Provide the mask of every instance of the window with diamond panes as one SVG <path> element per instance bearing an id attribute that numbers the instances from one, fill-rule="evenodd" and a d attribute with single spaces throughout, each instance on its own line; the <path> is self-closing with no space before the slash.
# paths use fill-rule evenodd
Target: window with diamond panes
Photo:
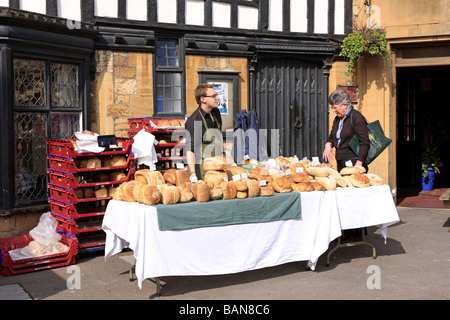
<path id="1" fill-rule="evenodd" d="M 156 68 L 155 72 L 156 88 L 156 106 L 155 113 L 158 114 L 182 113 L 182 69 L 180 65 L 180 52 L 178 44 L 178 40 L 158 40 L 156 43 Z"/>
<path id="2" fill-rule="evenodd" d="M 15 110 L 14 114 L 15 134 L 15 172 L 16 206 L 30 205 L 40 203 L 47 200 L 47 169 L 46 139 L 67 139 L 74 138 L 74 133 L 81 129 L 81 110 L 80 97 L 79 66 L 74 64 L 52 63 L 46 60 L 14 59 L 14 96 Z M 68 108 L 68 112 L 60 111 Z"/>

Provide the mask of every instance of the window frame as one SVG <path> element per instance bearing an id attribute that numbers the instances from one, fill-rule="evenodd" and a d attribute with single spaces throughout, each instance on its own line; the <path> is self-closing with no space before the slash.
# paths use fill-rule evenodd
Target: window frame
<path id="1" fill-rule="evenodd" d="M 157 35 L 155 38 L 155 48 L 153 56 L 153 86 L 154 90 L 153 105 L 153 118 L 183 118 L 186 114 L 186 90 L 185 67 L 185 61 L 184 38 L 180 36 L 172 35 Z M 181 106 L 181 112 L 166 112 L 166 109 L 162 112 L 157 112 L 157 106 L 158 98 L 157 100 L 158 84 L 158 75 L 164 74 L 162 73 L 180 74 Z M 159 66 L 157 60 L 157 45 L 158 41 L 176 41 L 178 50 L 178 66 Z"/>

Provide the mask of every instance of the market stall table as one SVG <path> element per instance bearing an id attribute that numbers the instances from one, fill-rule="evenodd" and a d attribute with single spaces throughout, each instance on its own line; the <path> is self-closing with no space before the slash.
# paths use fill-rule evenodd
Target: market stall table
<path id="1" fill-rule="evenodd" d="M 388 226 L 400 221 L 388 185 L 383 186 L 364 188 L 339 188 L 335 191 L 292 192 L 290 197 L 298 197 L 301 203 L 301 211 L 298 217 L 289 219 L 198 227 L 181 230 L 160 230 L 158 218 L 158 206 L 150 206 L 137 203 L 113 200 L 109 202 L 103 221 L 103 229 L 106 233 L 105 260 L 126 248 L 132 249 L 136 262 L 136 275 L 140 289 L 144 279 L 167 276 L 228 274 L 268 267 L 296 261 L 307 261 L 310 268 L 314 270 L 318 259 L 328 248 L 330 242 L 341 235 L 343 229 L 371 226 L 379 226 L 384 237 Z M 214 209 L 219 203 L 234 200 L 216 200 L 204 203 L 194 203 L 200 208 L 214 212 L 219 216 L 224 213 Z M 166 210 L 172 208 L 177 214 L 182 215 L 183 204 L 166 205 Z M 271 196 L 263 200 L 277 202 L 277 196 Z M 251 199 L 235 199 L 243 202 Z"/>

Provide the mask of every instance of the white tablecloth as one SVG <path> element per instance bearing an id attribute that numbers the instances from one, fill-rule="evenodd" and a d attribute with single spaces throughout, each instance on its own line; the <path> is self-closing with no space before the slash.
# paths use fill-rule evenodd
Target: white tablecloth
<path id="1" fill-rule="evenodd" d="M 314 270 L 317 260 L 328 248 L 330 242 L 341 235 L 341 230 L 345 229 L 378 225 L 386 238 L 386 228 L 400 220 L 390 192 L 389 185 L 362 189 L 352 188 L 340 188 L 335 191 L 317 191 L 300 193 L 301 198 L 302 216 L 298 219 L 203 228 L 175 231 L 159 231 L 156 208 L 142 204 L 111 200 L 108 204 L 103 221 L 103 229 L 106 233 L 105 260 L 128 247 L 133 251 L 136 262 L 136 276 L 140 288 L 144 279 L 166 276 L 227 274 L 273 266 L 295 261 L 308 261 L 308 265 Z"/>

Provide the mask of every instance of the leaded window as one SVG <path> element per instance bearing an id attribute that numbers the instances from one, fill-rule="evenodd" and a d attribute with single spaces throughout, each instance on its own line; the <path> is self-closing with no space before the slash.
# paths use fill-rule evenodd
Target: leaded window
<path id="1" fill-rule="evenodd" d="M 74 133 L 81 129 L 81 115 L 79 65 L 66 63 L 58 63 L 45 60 L 15 58 L 14 63 L 14 115 L 15 137 L 14 141 L 15 151 L 15 205 L 19 207 L 42 202 L 47 199 L 47 160 L 46 139 L 61 139 L 74 138 Z"/>

